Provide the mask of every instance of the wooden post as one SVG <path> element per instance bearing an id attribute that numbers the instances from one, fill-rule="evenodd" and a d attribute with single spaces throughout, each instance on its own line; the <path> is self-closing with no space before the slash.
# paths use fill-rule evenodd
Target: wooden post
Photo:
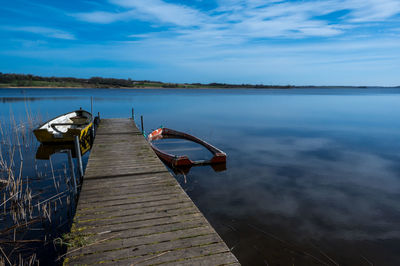
<path id="1" fill-rule="evenodd" d="M 71 150 L 68 149 L 67 152 L 69 165 L 70 167 L 71 177 L 73 181 L 74 187 L 74 191 L 76 195 L 77 193 L 77 184 L 74 170 L 74 166 L 73 163 Z"/>
<path id="2" fill-rule="evenodd" d="M 134 121 L 134 108 L 132 108 L 132 118 Z"/>
<path id="3" fill-rule="evenodd" d="M 144 134 L 144 130 L 143 121 L 143 117 L 141 114 L 141 124 L 142 134 Z"/>
<path id="4" fill-rule="evenodd" d="M 95 129 L 96 131 L 95 127 L 95 123 L 93 123 L 91 129 L 90 128 L 91 134 L 91 139 L 92 143 L 91 144 L 93 143 L 95 136 Z"/>
<path id="5" fill-rule="evenodd" d="M 98 117 L 100 121 L 100 112 L 98 112 Z"/>
<path id="6" fill-rule="evenodd" d="M 91 95 L 91 113 L 93 116 L 93 98 Z"/>
<path id="7" fill-rule="evenodd" d="M 80 147 L 79 137 L 78 136 L 74 136 L 75 151 L 78 163 L 78 168 L 80 176 L 80 178 L 83 178 L 84 173 L 83 172 L 83 168 L 81 152 Z"/>

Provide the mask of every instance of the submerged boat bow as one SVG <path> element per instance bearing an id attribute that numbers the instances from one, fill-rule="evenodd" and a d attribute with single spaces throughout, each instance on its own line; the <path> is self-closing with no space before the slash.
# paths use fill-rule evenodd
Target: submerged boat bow
<path id="1" fill-rule="evenodd" d="M 156 154 L 163 160 L 175 167 L 195 165 L 208 164 L 226 163 L 226 153 L 206 142 L 196 137 L 189 134 L 166 128 L 159 128 L 148 135 L 148 140 Z M 186 155 L 180 156 L 170 154 L 161 150 L 154 145 L 152 141 L 164 138 L 164 137 L 171 138 L 177 138 L 184 139 L 200 144 L 211 152 L 213 156 L 210 160 L 202 160 L 194 161 L 190 159 Z"/>

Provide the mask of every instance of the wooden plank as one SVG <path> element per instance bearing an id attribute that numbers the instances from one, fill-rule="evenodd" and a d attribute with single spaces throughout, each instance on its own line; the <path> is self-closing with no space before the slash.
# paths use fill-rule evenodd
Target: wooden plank
<path id="1" fill-rule="evenodd" d="M 170 209 L 162 210 L 151 212 L 128 214 L 125 215 L 104 217 L 100 218 L 96 215 L 88 219 L 76 221 L 76 225 L 84 227 L 88 227 L 92 226 L 97 228 L 103 226 L 108 226 L 116 224 L 127 223 L 131 226 L 136 222 L 144 221 L 146 223 L 151 220 L 153 220 L 168 217 L 168 218 L 172 217 L 181 216 L 179 217 L 185 216 L 188 214 L 195 214 L 199 213 L 197 209 L 192 206 L 187 206 L 189 207 Z"/>
<path id="2" fill-rule="evenodd" d="M 167 263 L 172 262 L 179 260 L 187 260 L 193 258 L 202 258 L 206 260 L 208 256 L 221 253 L 228 252 L 225 248 L 223 243 L 219 242 L 220 243 L 201 244 L 197 246 L 195 242 L 189 246 L 177 249 L 163 250 L 156 253 L 145 255 L 139 257 L 129 258 L 122 258 L 110 262 L 106 261 L 104 265 L 155 265 Z M 221 265 L 221 263 L 216 264 L 210 263 L 206 265 Z M 188 265 L 198 265 L 194 263 L 195 264 L 185 264 Z"/>
<path id="3" fill-rule="evenodd" d="M 125 217 L 135 215 L 140 215 L 150 213 L 155 213 L 159 212 L 168 213 L 175 210 L 185 210 L 190 207 L 193 208 L 193 204 L 189 202 L 185 201 L 180 201 L 179 205 L 175 202 L 171 204 L 156 204 L 156 206 L 153 206 L 141 208 L 132 208 L 134 209 L 124 208 L 122 211 L 118 210 L 110 212 L 99 212 L 94 214 L 88 215 L 81 215 L 74 220 L 78 223 L 84 223 L 82 222 L 93 220 L 92 216 L 99 220 L 103 219 L 106 220 L 113 219 L 119 217 Z"/>
<path id="4" fill-rule="evenodd" d="M 146 185 L 150 183 L 173 182 L 169 177 L 164 175 L 159 175 L 163 173 L 154 173 L 152 174 L 148 174 L 126 175 L 122 175 L 117 178 L 117 177 L 110 179 L 104 179 L 100 181 L 93 179 L 85 179 L 85 183 L 92 183 L 85 187 L 86 191 L 94 190 L 102 188 L 113 188 L 126 187 L 126 186 L 130 187 Z"/>
<path id="5" fill-rule="evenodd" d="M 94 207 L 90 208 L 84 208 L 80 209 L 78 213 L 74 216 L 78 219 L 94 215 L 98 215 L 100 218 L 103 214 L 109 216 L 111 212 L 116 214 L 121 213 L 128 212 L 132 210 L 137 210 L 139 211 L 149 209 L 153 207 L 164 206 L 180 206 L 188 201 L 183 198 L 178 198 L 175 197 L 164 200 L 154 201 L 150 201 L 132 204 L 127 205 L 113 206 L 97 208 Z"/>
<path id="6" fill-rule="evenodd" d="M 87 190 L 85 195 L 83 195 L 79 198 L 83 199 L 98 198 L 102 193 L 106 193 L 111 196 L 112 195 L 119 195 L 123 193 L 128 193 L 143 192 L 159 190 L 159 188 L 161 188 L 171 186 L 175 186 L 175 184 L 171 184 L 170 182 L 161 180 L 162 181 L 154 182 L 152 187 L 147 184 L 144 184 L 132 185 L 113 187 L 108 189 L 104 187 L 100 187 L 97 189 Z"/>
<path id="7" fill-rule="evenodd" d="M 81 256 L 87 254 L 91 254 L 110 251 L 114 249 L 133 248 L 143 245 L 151 245 L 157 243 L 172 241 L 180 239 L 190 238 L 212 234 L 209 227 L 204 226 L 202 227 L 192 228 L 176 231 L 163 232 L 158 234 L 153 234 L 135 237 L 125 238 L 116 236 L 112 238 L 103 238 L 108 240 L 107 241 L 99 242 L 82 250 L 78 250 L 74 252 L 73 256 Z"/>
<path id="8" fill-rule="evenodd" d="M 161 195 L 154 196 L 150 198 L 126 198 L 124 199 L 107 202 L 96 204 L 85 204 L 84 202 L 78 205 L 77 210 L 92 208 L 99 209 L 105 207 L 113 207 L 111 206 L 117 207 L 123 205 L 128 205 L 137 203 L 141 203 L 154 202 L 176 198 L 184 199 L 185 197 L 182 195 L 176 196 L 178 195 L 163 194 Z"/>
<path id="9" fill-rule="evenodd" d="M 112 222 L 106 225 L 94 226 L 87 226 L 79 224 L 75 224 L 77 231 L 85 234 L 89 234 L 102 233 L 110 231 L 112 232 L 130 230 L 137 230 L 143 228 L 150 227 L 155 227 L 161 225 L 171 224 L 174 223 L 178 223 L 182 221 L 186 221 L 202 217 L 201 214 L 202 213 L 195 212 L 182 215 L 176 215 L 157 217 L 153 219 L 140 220 L 136 221 L 130 221 L 120 220 Z"/>
<path id="10" fill-rule="evenodd" d="M 237 261 L 235 257 L 231 252 L 224 252 L 222 253 L 213 254 L 206 256 L 195 257 L 187 258 L 180 258 L 177 260 L 172 261 L 162 264 L 167 266 L 178 265 L 202 265 L 206 266 L 211 265 L 240 265 Z"/>
<path id="11" fill-rule="evenodd" d="M 215 233 L 210 235 L 200 236 L 187 239 L 181 239 L 147 245 L 142 245 L 126 248 L 120 248 L 111 246 L 109 251 L 99 253 L 87 254 L 77 257 L 71 257 L 71 264 L 78 262 L 84 264 L 91 264 L 105 262 L 109 262 L 124 261 L 124 263 L 139 263 L 146 260 L 151 260 L 151 264 L 160 260 L 160 257 L 155 257 L 156 254 L 169 253 L 174 251 L 180 255 L 187 253 L 198 255 L 206 255 L 215 251 L 222 252 L 227 250 L 219 242 L 220 240 Z M 172 258 L 171 257 L 166 255 L 161 258 L 163 260 Z M 179 259 L 173 253 L 174 259 Z M 195 251 L 189 250 L 196 247 Z"/>
<path id="12" fill-rule="evenodd" d="M 143 236 L 147 236 L 156 235 L 169 232 L 178 233 L 183 230 L 193 229 L 205 227 L 208 227 L 208 225 L 204 225 L 204 220 L 202 217 L 198 217 L 189 221 L 180 221 L 175 223 L 163 224 L 156 227 L 143 227 L 139 230 L 126 230 L 122 232 L 120 231 L 112 232 L 114 231 L 103 232 L 100 234 L 97 233 L 89 235 L 86 238 L 88 243 L 97 243 L 109 239 L 122 238 L 120 239 L 127 238 L 134 238 Z"/>
<path id="13" fill-rule="evenodd" d="M 99 203 L 103 203 L 103 201 L 106 205 L 108 203 L 119 202 L 122 200 L 129 199 L 151 199 L 155 198 L 159 196 L 170 195 L 178 196 L 181 195 L 178 190 L 174 189 L 174 187 L 168 186 L 164 186 L 166 187 L 155 190 L 140 192 L 136 192 L 132 193 L 128 192 L 124 194 L 116 195 L 110 195 L 108 194 L 102 197 L 100 197 L 84 198 L 80 199 L 84 205 L 89 204 Z"/>
<path id="14" fill-rule="evenodd" d="M 97 196 L 101 193 L 107 193 L 108 198 L 109 197 L 113 196 L 118 197 L 123 197 L 126 195 L 134 195 L 146 193 L 149 192 L 166 190 L 164 189 L 167 188 L 174 189 L 179 187 L 175 184 L 173 184 L 166 182 L 160 182 L 162 183 L 158 183 L 152 184 L 150 187 L 148 184 L 139 186 L 131 186 L 121 187 L 118 189 L 110 188 L 112 189 L 102 188 L 101 188 L 97 190 L 93 190 L 90 192 L 86 191 L 85 195 L 83 195 L 79 198 L 82 200 L 91 199 L 102 199 L 102 197 Z"/>
<path id="15" fill-rule="evenodd" d="M 211 226 L 163 164 L 158 158 L 131 119 L 103 119 L 100 124 L 87 166 L 72 229 L 70 234 L 84 243 L 84 247 L 69 247 L 65 265 L 76 265 L 102 263 L 108 265 L 145 264 L 178 264 L 203 265 L 238 264 L 237 260 L 223 241 Z"/>

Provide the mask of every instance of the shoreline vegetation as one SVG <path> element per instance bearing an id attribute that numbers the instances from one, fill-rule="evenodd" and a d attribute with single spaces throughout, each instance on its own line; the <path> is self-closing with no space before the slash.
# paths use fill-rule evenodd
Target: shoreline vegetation
<path id="1" fill-rule="evenodd" d="M 0 265 L 34 265 L 54 263 L 59 256 L 63 256 L 66 252 L 69 239 L 64 239 L 70 229 L 76 201 L 71 179 L 73 167 L 67 167 L 65 156 L 57 157 L 39 158 L 35 157 L 40 148 L 34 136 L 33 131 L 44 120 L 40 113 L 33 113 L 28 105 L 24 104 L 26 115 L 18 118 L 10 110 L 10 117 L 0 121 L 0 213 Z"/>
<path id="2" fill-rule="evenodd" d="M 307 88 L 366 88 L 379 87 L 381 86 L 315 86 L 275 85 L 253 84 L 238 84 L 216 83 L 209 83 L 205 84 L 201 83 L 167 83 L 158 81 L 142 80 L 122 79 L 96 77 L 92 77 L 88 79 L 69 77 L 45 77 L 28 74 L 0 73 L 0 88 L 61 88 L 79 89 L 81 88 L 130 89 L 158 88 L 191 89 L 225 89 L 243 89 L 247 88 L 256 89 L 284 89 Z M 380 87 L 382 88 L 400 88 L 400 86 L 393 86 L 395 87 Z"/>

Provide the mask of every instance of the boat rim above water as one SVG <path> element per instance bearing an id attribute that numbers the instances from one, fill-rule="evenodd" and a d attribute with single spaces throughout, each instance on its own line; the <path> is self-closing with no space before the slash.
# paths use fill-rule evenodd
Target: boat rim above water
<path id="1" fill-rule="evenodd" d="M 90 136 L 89 131 L 93 126 L 94 119 L 92 113 L 82 109 L 77 110 L 62 114 L 53 118 L 43 123 L 33 130 L 34 133 L 38 141 L 42 143 L 52 143 L 69 142 L 73 142 L 74 137 L 78 136 L 80 140 Z M 86 118 L 86 120 L 82 122 L 74 122 L 71 118 L 80 116 L 84 119 Z M 65 118 L 64 120 L 61 118 Z"/>
<path id="2" fill-rule="evenodd" d="M 213 164 L 222 163 L 226 163 L 226 153 L 212 145 L 192 135 L 171 129 L 167 128 L 158 128 L 148 135 L 148 140 L 152 148 L 159 157 L 171 165 L 176 167 L 180 166 L 199 165 Z M 188 156 L 184 155 L 180 156 L 167 153 L 156 147 L 152 142 L 157 139 L 161 139 L 165 136 L 173 138 L 177 138 L 184 139 L 200 144 L 211 152 L 213 156 L 211 159 L 205 160 L 191 160 Z"/>

